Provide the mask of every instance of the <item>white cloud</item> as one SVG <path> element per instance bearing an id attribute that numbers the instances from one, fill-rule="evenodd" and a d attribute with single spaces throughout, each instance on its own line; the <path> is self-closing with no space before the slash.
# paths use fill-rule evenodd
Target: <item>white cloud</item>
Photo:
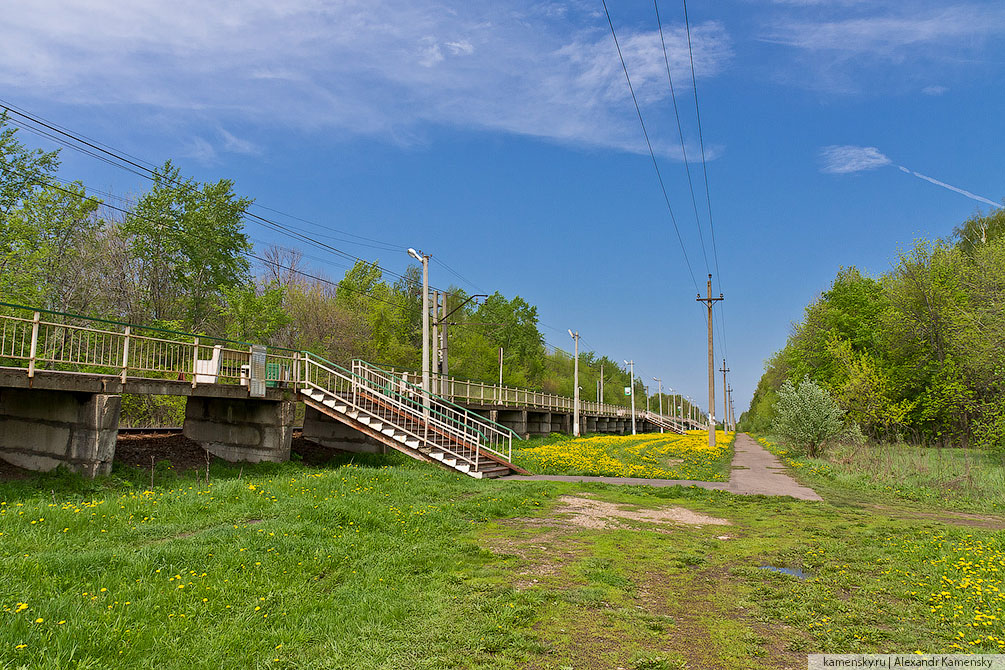
<path id="1" fill-rule="evenodd" d="M 228 152 L 247 155 L 259 155 L 262 149 L 250 141 L 237 137 L 223 128 L 218 130 L 223 140 L 223 148 Z"/>
<path id="2" fill-rule="evenodd" d="M 891 164 L 893 162 L 875 147 L 866 147 L 846 145 L 831 145 L 821 149 L 820 156 L 822 165 L 820 170 L 825 173 L 836 174 L 845 174 L 874 169 Z"/>
<path id="3" fill-rule="evenodd" d="M 925 95 L 934 96 L 939 96 L 944 94 L 949 90 L 946 86 L 938 85 L 931 85 L 923 88 L 922 91 Z"/>
<path id="4" fill-rule="evenodd" d="M 53 0 L 8 0 L 0 27 L 4 56 L 0 61 L 0 84 L 11 98 L 29 95 L 71 104 L 150 107 L 203 126 L 293 125 L 339 136 L 371 135 L 395 142 L 413 142 L 426 125 L 448 125 L 534 136 L 570 144 L 645 151 L 611 36 L 590 6 L 575 2 L 540 4 L 527 0 L 506 4 L 483 0 L 460 1 L 448 7 L 432 0 L 230 0 L 206 3 L 202 0 L 64 3 Z M 668 94 L 658 33 L 634 31 L 627 25 L 619 30 L 634 85 L 644 105 L 665 101 Z M 720 73 L 732 56 L 730 38 L 722 25 L 711 21 L 692 25 L 697 76 L 710 77 Z M 682 26 L 664 27 L 672 67 L 683 82 L 690 74 Z M 216 151 L 241 151 L 241 145 L 221 134 Z M 673 155 L 679 148 L 666 144 L 660 151 Z"/>
<path id="5" fill-rule="evenodd" d="M 780 80 L 815 89 L 841 93 L 856 93 L 866 90 L 912 92 L 922 88 L 936 76 L 962 81 L 980 76 L 974 71 L 993 66 L 982 62 L 986 45 L 1005 36 L 1005 5 L 999 0 L 973 0 L 958 2 L 934 0 L 888 0 L 817 2 L 813 0 L 774 0 L 758 37 L 763 41 L 797 51 L 780 60 L 775 75 Z"/>

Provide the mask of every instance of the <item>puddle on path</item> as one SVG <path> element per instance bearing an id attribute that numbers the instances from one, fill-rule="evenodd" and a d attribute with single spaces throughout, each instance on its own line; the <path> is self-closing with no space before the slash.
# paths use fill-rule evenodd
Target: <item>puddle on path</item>
<path id="1" fill-rule="evenodd" d="M 760 565 L 760 569 L 781 573 L 796 577 L 800 579 L 806 579 L 811 575 L 798 568 L 791 568 L 768 565 Z"/>

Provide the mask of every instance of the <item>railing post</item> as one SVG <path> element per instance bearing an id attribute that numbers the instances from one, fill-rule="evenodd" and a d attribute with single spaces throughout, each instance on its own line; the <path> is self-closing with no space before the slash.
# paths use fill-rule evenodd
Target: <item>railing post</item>
<path id="1" fill-rule="evenodd" d="M 301 368 L 300 353 L 298 350 L 294 355 L 294 363 L 293 378 L 294 388 L 298 390 L 301 385 L 300 372 Z"/>
<path id="2" fill-rule="evenodd" d="M 120 379 L 122 384 L 126 383 L 128 363 L 131 328 L 130 326 L 126 326 L 124 332 L 124 338 L 123 353 Z"/>
<path id="3" fill-rule="evenodd" d="M 28 376 L 30 378 L 34 377 L 35 367 L 35 363 L 37 348 L 38 335 L 40 319 L 40 312 L 34 311 L 29 357 Z"/>
<path id="4" fill-rule="evenodd" d="M 192 371 L 192 381 L 191 385 L 193 389 L 197 387 L 197 374 L 199 355 L 199 345 L 200 341 L 199 337 L 195 337 L 194 340 L 193 356 Z"/>

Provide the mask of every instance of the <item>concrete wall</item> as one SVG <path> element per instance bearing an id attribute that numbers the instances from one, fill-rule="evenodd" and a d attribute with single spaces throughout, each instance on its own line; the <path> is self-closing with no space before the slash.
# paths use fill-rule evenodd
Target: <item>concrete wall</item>
<path id="1" fill-rule="evenodd" d="M 375 439 L 309 406 L 306 407 L 303 431 L 303 437 L 324 447 L 359 453 L 387 453 L 388 447 Z"/>
<path id="2" fill-rule="evenodd" d="M 0 388 L 0 458 L 17 466 L 32 470 L 47 471 L 63 465 L 89 476 L 110 473 L 116 442 L 121 406 L 121 396 L 117 395 L 11 388 Z"/>
<path id="3" fill-rule="evenodd" d="M 186 413 L 183 432 L 185 436 L 199 443 L 214 455 L 231 462 L 285 462 L 289 459 L 296 402 L 289 400 L 232 399 L 228 398 L 189 397 L 186 404 Z"/>
<path id="4" fill-rule="evenodd" d="M 552 431 L 552 414 L 549 412 L 539 412 L 527 411 L 527 432 L 532 435 L 549 435 Z"/>
<path id="5" fill-rule="evenodd" d="M 524 438 L 528 437 L 528 412 L 525 410 L 498 410 L 496 421 L 502 425 L 512 430 L 519 435 Z"/>

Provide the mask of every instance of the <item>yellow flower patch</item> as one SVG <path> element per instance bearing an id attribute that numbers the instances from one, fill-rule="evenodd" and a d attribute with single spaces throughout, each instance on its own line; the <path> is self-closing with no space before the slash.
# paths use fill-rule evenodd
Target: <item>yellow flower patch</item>
<path id="1" fill-rule="evenodd" d="M 685 435 L 653 433 L 633 436 L 597 435 L 583 438 L 563 439 L 537 447 L 520 450 L 518 462 L 531 471 L 543 474 L 578 474 L 604 476 L 711 481 L 724 481 L 727 477 L 724 471 L 730 457 L 733 434 L 716 431 L 716 447 L 708 447 L 708 431 L 690 431 Z"/>

